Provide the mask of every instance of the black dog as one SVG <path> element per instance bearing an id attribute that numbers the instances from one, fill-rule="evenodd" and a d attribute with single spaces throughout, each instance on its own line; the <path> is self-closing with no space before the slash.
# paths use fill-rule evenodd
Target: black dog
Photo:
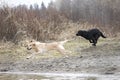
<path id="1" fill-rule="evenodd" d="M 87 31 L 81 30 L 79 30 L 76 35 L 77 36 L 81 36 L 88 40 L 89 40 L 90 43 L 93 43 L 93 46 L 96 46 L 97 42 L 97 40 L 98 40 L 100 36 L 104 38 L 106 38 L 103 34 L 102 32 L 97 29 L 92 29 Z"/>

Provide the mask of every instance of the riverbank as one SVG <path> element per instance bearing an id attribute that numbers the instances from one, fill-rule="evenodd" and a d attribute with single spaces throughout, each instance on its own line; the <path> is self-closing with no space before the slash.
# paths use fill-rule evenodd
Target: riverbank
<path id="1" fill-rule="evenodd" d="M 62 55 L 53 51 L 52 53 L 48 54 L 47 53 L 43 55 L 35 55 L 37 56 L 33 59 L 26 59 L 26 56 L 29 55 L 26 50 L 26 49 L 22 47 L 10 48 L 6 49 L 6 51 L 3 49 L 0 50 L 0 72 L 58 72 L 56 73 L 65 72 L 85 73 L 108 74 L 113 74 L 117 75 L 120 74 L 120 44 L 119 39 L 105 39 L 107 40 L 100 39 L 96 47 L 91 46 L 87 41 L 83 42 L 82 41 L 84 40 L 77 40 L 69 42 L 65 44 L 65 48 L 72 51 L 72 54 L 69 55 L 69 57 L 65 57 Z"/>

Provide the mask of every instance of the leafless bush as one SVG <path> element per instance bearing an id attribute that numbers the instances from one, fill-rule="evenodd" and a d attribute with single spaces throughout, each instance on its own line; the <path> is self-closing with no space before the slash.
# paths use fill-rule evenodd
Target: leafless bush
<path id="1" fill-rule="evenodd" d="M 86 11 L 90 9 L 85 9 L 81 15 L 76 15 L 80 13 L 79 12 L 77 13 L 70 14 L 70 8 L 65 8 L 66 6 L 62 6 L 63 8 L 63 9 L 60 10 L 56 9 L 56 8 L 52 2 L 47 8 L 42 4 L 42 7 L 40 8 L 36 6 L 32 6 L 29 8 L 26 7 L 28 6 L 22 5 L 11 8 L 7 6 L 0 8 L 0 40 L 12 41 L 13 42 L 17 44 L 22 40 L 24 40 L 27 38 L 33 38 L 37 40 L 43 41 L 50 40 L 59 40 L 67 38 L 71 38 L 75 37 L 75 33 L 79 30 L 81 29 L 85 29 L 98 28 L 106 34 L 108 35 L 106 36 L 116 36 L 120 29 L 120 24 L 117 20 L 115 14 L 119 14 L 119 10 L 115 9 L 118 11 L 113 15 L 111 14 L 115 21 L 110 24 L 107 24 L 99 23 L 99 19 L 97 19 L 97 17 L 93 16 L 94 17 L 98 20 L 95 20 L 95 21 L 89 16 L 87 15 L 90 15 L 86 13 L 87 16 L 83 18 L 82 15 Z M 110 11 L 114 10 L 109 8 L 109 3 L 106 9 L 110 9 Z M 64 8 L 66 9 L 67 12 L 64 12 Z M 95 23 L 90 22 L 92 21 Z M 95 4 L 98 5 L 98 3 Z M 67 7 L 68 7 L 71 5 L 67 6 Z M 98 6 L 101 7 L 101 5 Z M 99 15 L 96 13 L 95 13 L 95 14 Z M 104 21 L 105 20 L 101 21 L 104 22 Z M 106 5 L 106 2 L 105 3 Z M 103 20 L 103 17 L 102 18 Z M 78 18 L 80 19 L 77 19 Z"/>

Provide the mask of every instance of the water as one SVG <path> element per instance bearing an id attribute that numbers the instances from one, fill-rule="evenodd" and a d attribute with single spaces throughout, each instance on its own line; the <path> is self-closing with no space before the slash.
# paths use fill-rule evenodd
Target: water
<path id="1" fill-rule="evenodd" d="M 17 72 L 0 72 L 0 80 L 120 80 L 120 76 L 118 75 L 105 75 L 91 74 L 86 74 L 80 73 L 82 74 L 78 73 L 31 73 Z"/>

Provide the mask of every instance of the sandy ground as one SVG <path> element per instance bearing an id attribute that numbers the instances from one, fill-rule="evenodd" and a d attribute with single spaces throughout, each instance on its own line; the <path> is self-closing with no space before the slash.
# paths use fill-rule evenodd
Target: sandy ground
<path id="1" fill-rule="evenodd" d="M 6 51 L 2 51 L 2 49 L 0 49 L 0 72 L 67 72 L 84 73 L 89 73 L 106 74 L 115 74 L 119 75 L 120 73 L 120 39 L 107 39 L 105 40 L 101 40 L 97 46 L 95 47 L 94 47 L 90 45 L 84 46 L 85 45 L 79 46 L 84 43 L 82 43 L 74 41 L 74 43 L 73 44 L 69 43 L 68 44 L 69 47 L 73 47 L 73 48 L 69 50 L 71 50 L 77 54 L 71 55 L 68 57 L 61 56 L 59 57 L 48 57 L 29 59 L 25 59 L 26 55 L 21 53 L 21 50 L 16 50 L 15 52 L 13 48 L 12 50 L 11 48 Z M 16 59 L 19 55 L 23 55 L 21 56 L 20 57 Z M 85 44 L 89 44 L 87 41 Z M 17 54 L 12 54 L 13 52 L 12 51 Z M 38 55 L 36 56 L 40 56 L 42 55 Z"/>

